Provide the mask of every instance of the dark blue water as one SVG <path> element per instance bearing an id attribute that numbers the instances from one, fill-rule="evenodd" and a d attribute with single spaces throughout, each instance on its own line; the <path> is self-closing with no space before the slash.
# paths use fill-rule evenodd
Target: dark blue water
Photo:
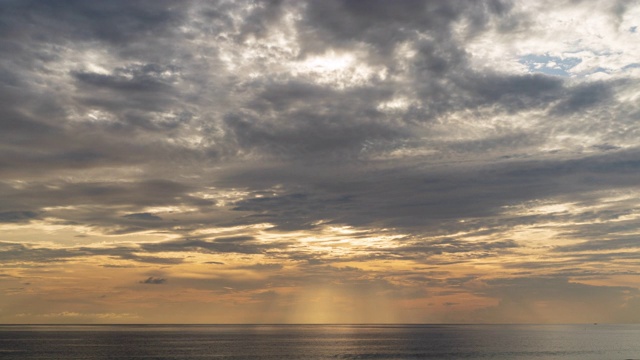
<path id="1" fill-rule="evenodd" d="M 225 325 L 203 326 L 161 326 L 119 325 L 115 326 L 0 326 L 0 359 L 245 359 L 536 359 L 615 360 L 640 359 L 640 325 Z"/>

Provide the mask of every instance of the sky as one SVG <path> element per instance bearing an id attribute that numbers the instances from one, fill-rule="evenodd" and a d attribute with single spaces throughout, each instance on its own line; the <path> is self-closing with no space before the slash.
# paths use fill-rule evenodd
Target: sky
<path id="1" fill-rule="evenodd" d="M 640 1 L 601 0 L 479 1 L 337 1 L 0 0 L 0 323 L 640 323 Z"/>

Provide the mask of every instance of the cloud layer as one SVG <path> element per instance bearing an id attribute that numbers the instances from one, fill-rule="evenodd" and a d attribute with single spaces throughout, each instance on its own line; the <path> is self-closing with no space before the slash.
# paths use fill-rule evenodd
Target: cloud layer
<path id="1" fill-rule="evenodd" d="M 522 1 L 437 2 L 333 1 L 123 1 L 97 2 L 6 1 L 0 4 L 0 244 L 0 287 L 11 296 L 0 302 L 0 322 L 66 321 L 50 314 L 127 314 L 137 322 L 361 322 L 412 321 L 511 322 L 638 321 L 638 184 L 640 180 L 638 24 L 640 5 L 637 1 L 557 1 L 532 4 Z M 599 319 L 587 319 L 572 309 L 577 302 Z M 56 299 L 56 308 L 39 308 L 49 298 Z M 78 287 L 74 299 L 64 293 L 68 286 Z M 167 293 L 177 300 L 164 304 Z M 383 316 L 376 308 L 392 309 Z"/>

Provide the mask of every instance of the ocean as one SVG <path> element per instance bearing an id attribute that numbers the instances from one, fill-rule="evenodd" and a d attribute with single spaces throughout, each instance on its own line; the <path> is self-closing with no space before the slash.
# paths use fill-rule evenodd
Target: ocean
<path id="1" fill-rule="evenodd" d="M 85 360 L 104 359 L 293 359 L 458 359 L 617 360 L 640 359 L 640 325 L 591 325 L 63 325 L 0 325 L 0 359 L 81 359 Z"/>

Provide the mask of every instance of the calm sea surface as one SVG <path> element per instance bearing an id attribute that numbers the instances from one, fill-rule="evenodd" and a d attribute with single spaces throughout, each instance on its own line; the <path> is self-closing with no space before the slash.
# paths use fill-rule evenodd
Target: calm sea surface
<path id="1" fill-rule="evenodd" d="M 538 359 L 615 360 L 640 359 L 640 325 L 226 325 L 204 326 L 142 326 L 138 325 L 116 326 L 0 326 L 0 359 L 241 359 Z"/>

